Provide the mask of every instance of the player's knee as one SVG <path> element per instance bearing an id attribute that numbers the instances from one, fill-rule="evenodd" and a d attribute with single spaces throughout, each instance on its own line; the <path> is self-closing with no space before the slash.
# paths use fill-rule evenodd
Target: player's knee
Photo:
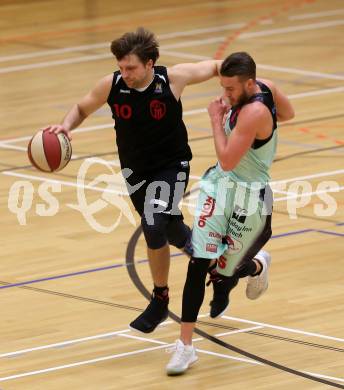
<path id="1" fill-rule="evenodd" d="M 141 224 L 143 231 L 144 235 L 148 248 L 153 249 L 159 249 L 163 247 L 167 242 L 166 231 L 166 227 L 168 223 L 169 217 L 168 215 L 161 213 L 154 214 L 152 219 L 148 222 L 144 215 L 141 218 Z"/>
<path id="2" fill-rule="evenodd" d="M 191 235 L 191 229 L 186 225 L 184 223 L 182 218 L 174 217 L 172 217 L 169 223 L 168 222 L 166 233 L 167 231 L 167 238 L 170 244 L 178 248 L 183 248 L 185 245 L 188 239 L 190 239 Z"/>
<path id="3" fill-rule="evenodd" d="M 210 263 L 211 259 L 201 258 L 197 258 L 191 257 L 191 258 L 189 262 L 186 283 L 188 283 L 193 288 L 197 288 L 200 284 L 204 283 Z"/>

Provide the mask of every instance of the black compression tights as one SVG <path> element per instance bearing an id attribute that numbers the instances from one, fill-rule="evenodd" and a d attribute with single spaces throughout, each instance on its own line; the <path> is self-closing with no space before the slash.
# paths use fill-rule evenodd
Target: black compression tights
<path id="1" fill-rule="evenodd" d="M 211 260 L 203 258 L 196 258 L 192 257 L 189 262 L 187 276 L 183 291 L 182 314 L 181 322 L 196 322 L 198 313 L 203 302 L 205 291 L 205 280 L 207 275 L 207 271 Z"/>

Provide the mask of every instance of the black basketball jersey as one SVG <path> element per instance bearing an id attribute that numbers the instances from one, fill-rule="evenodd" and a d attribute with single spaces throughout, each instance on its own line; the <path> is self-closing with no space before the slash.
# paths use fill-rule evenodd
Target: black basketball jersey
<path id="1" fill-rule="evenodd" d="M 250 97 L 248 101 L 244 105 L 252 103 L 256 101 L 259 101 L 265 105 L 271 113 L 273 121 L 273 126 L 271 135 L 267 138 L 263 140 L 255 139 L 252 148 L 257 149 L 265 144 L 272 138 L 274 131 L 277 127 L 277 120 L 276 109 L 272 93 L 268 86 L 261 82 L 257 80 L 256 81 L 260 88 L 262 92 L 257 93 Z M 230 129 L 233 129 L 235 127 L 239 113 L 243 105 L 237 105 L 237 106 L 232 107 L 229 120 Z"/>
<path id="2" fill-rule="evenodd" d="M 154 66 L 154 78 L 152 82 L 143 92 L 128 87 L 124 81 L 119 71 L 114 72 L 112 87 L 107 101 L 110 106 L 115 121 L 116 139 L 121 167 L 131 169 L 136 173 L 145 173 L 179 164 L 183 161 L 190 161 L 192 157 L 191 150 L 189 146 L 186 128 L 182 118 L 182 105 L 179 98 L 178 102 L 170 89 L 166 66 Z"/>

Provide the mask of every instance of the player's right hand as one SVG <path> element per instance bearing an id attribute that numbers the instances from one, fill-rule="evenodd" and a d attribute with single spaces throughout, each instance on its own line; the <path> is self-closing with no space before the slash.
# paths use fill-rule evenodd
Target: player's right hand
<path id="1" fill-rule="evenodd" d="M 219 97 L 211 102 L 208 106 L 208 112 L 211 119 L 216 121 L 223 122 L 224 115 L 228 112 L 228 107 L 222 97 Z"/>
<path id="2" fill-rule="evenodd" d="M 63 126 L 59 124 L 54 124 L 56 125 L 51 125 L 44 128 L 41 130 L 46 131 L 44 130 L 51 132 L 49 133 L 53 133 L 57 134 L 62 133 L 66 134 L 70 141 L 71 139 L 72 141 L 71 131 L 67 129 Z"/>

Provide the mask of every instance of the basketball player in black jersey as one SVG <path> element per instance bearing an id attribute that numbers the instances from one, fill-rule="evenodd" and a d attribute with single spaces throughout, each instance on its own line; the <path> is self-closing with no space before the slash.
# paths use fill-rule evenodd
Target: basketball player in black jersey
<path id="1" fill-rule="evenodd" d="M 202 82 L 217 76 L 221 61 L 210 60 L 197 63 L 179 64 L 168 68 L 155 65 L 159 55 L 158 43 L 152 33 L 140 27 L 136 32 L 129 32 L 112 42 L 111 50 L 117 60 L 119 70 L 102 78 L 90 92 L 68 112 L 61 124 L 47 127 L 53 133 L 65 132 L 71 140 L 71 131 L 80 125 L 83 120 L 107 102 L 110 106 L 115 123 L 116 139 L 121 167 L 125 177 L 132 203 L 141 217 L 141 223 L 148 249 L 148 256 L 154 287 L 151 301 L 145 311 L 130 324 L 131 328 L 146 333 L 152 332 L 168 315 L 168 277 L 170 261 L 169 243 L 191 255 L 190 236 L 190 229 L 183 221 L 183 217 L 178 206 L 188 182 L 189 172 L 189 165 L 192 155 L 188 142 L 187 132 L 182 117 L 181 95 L 186 85 Z M 133 187 L 140 188 L 132 193 Z"/>

